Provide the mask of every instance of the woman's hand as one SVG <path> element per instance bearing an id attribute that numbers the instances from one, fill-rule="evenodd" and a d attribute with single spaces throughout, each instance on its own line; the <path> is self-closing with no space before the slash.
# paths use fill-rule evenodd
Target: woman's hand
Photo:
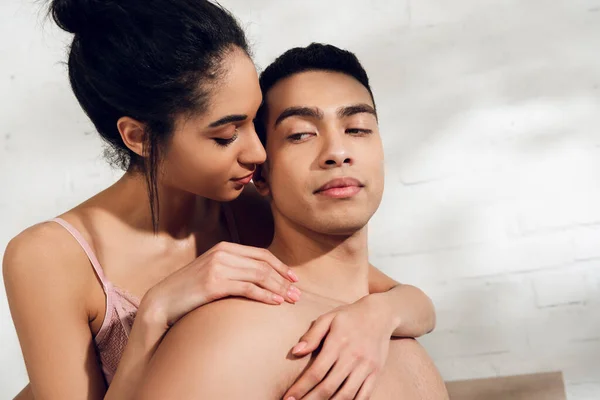
<path id="1" fill-rule="evenodd" d="M 391 335 L 397 324 L 386 304 L 379 301 L 372 295 L 363 298 L 355 303 L 340 307 L 318 318 L 296 346 L 291 351 L 296 356 L 304 356 L 316 350 L 324 339 L 321 351 L 312 364 L 301 376 L 286 393 L 283 399 L 309 400 L 324 399 L 368 399 L 373 391 L 379 374 L 386 362 Z"/>
<path id="2" fill-rule="evenodd" d="M 142 302 L 140 309 L 151 315 L 154 323 L 164 324 L 166 329 L 190 311 L 207 303 L 229 296 L 243 297 L 277 306 L 285 301 L 294 303 L 300 299 L 300 291 L 291 283 L 299 281 L 297 276 L 272 254 L 268 250 L 226 242 L 221 242 L 184 267 L 170 275 L 148 291 Z"/>

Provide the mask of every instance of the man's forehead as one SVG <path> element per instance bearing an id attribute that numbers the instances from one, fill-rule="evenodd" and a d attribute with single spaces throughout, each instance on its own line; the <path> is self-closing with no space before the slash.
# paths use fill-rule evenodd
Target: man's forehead
<path id="1" fill-rule="evenodd" d="M 326 100 L 335 100 L 341 95 L 345 96 L 352 95 L 352 96 L 370 98 L 369 90 L 361 83 L 351 76 L 340 72 L 320 71 L 306 71 L 288 77 L 276 83 L 268 92 L 267 97 L 271 97 L 275 102 L 292 102 L 297 101 L 309 106 L 316 106 L 319 104 L 305 104 L 311 101 L 315 103 Z"/>
<path id="2" fill-rule="evenodd" d="M 363 85 L 351 76 L 342 73 L 325 71 L 308 71 L 293 75 L 282 80 L 272 87 L 266 95 L 265 100 L 270 111 L 271 116 L 275 115 L 288 108 L 297 107 L 316 109 L 326 112 L 335 111 L 341 107 L 361 103 L 368 104 L 375 108 L 369 92 Z"/>

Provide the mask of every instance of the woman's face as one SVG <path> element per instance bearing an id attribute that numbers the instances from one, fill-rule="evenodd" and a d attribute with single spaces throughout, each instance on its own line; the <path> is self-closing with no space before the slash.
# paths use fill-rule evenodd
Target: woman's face
<path id="1" fill-rule="evenodd" d="M 265 151 L 255 131 L 253 121 L 262 99 L 256 68 L 251 60 L 242 50 L 237 49 L 226 55 L 222 65 L 224 74 L 210 91 L 207 111 L 197 116 L 182 116 L 176 120 L 174 133 L 166 148 L 160 167 L 162 185 L 219 201 L 229 201 L 235 199 L 249 182 L 257 164 L 264 163 L 266 156 Z"/>

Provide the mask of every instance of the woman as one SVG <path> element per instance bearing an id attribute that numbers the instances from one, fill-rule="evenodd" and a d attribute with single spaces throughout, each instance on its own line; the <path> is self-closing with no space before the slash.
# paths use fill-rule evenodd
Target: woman
<path id="1" fill-rule="evenodd" d="M 222 297 L 241 296 L 274 305 L 299 301 L 301 294 L 293 284 L 298 278 L 263 247 L 271 241 L 272 223 L 269 207 L 247 187 L 257 164 L 263 163 L 266 154 L 256 135 L 252 121 L 261 102 L 260 90 L 243 31 L 229 13 L 208 1 L 196 0 L 53 0 L 50 11 L 60 27 L 74 34 L 68 62 L 70 82 L 78 101 L 112 151 L 109 158 L 127 171 L 117 183 L 54 220 L 29 228 L 11 241 L 6 251 L 3 266 L 6 289 L 31 383 L 22 396 L 30 398 L 131 398 L 147 364 L 168 328 L 189 311 Z M 326 334 L 328 341 L 338 341 L 349 331 L 361 331 L 361 316 L 366 312 L 380 312 L 383 329 L 394 323 L 396 335 L 418 336 L 433 329 L 434 313 L 429 299 L 416 288 L 400 285 L 379 296 L 378 308 L 371 310 L 346 308 L 342 319 L 334 311 L 318 321 L 295 350 L 299 353 L 313 352 Z M 356 351 L 377 345 L 361 342 L 361 335 L 352 335 L 358 339 L 338 351 L 351 352 L 374 364 L 383 363 L 373 351 Z M 298 399 L 316 385 L 309 370 L 289 391 Z M 387 291 L 396 283 L 373 269 L 370 293 Z"/>

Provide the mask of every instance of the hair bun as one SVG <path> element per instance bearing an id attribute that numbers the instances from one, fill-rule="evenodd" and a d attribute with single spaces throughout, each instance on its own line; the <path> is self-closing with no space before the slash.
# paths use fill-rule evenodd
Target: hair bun
<path id="1" fill-rule="evenodd" d="M 106 19 L 106 14 L 110 6 L 109 2 L 102 0 L 51 0 L 50 9 L 49 11 L 57 25 L 62 29 L 70 33 L 77 34 L 94 29 L 100 21 Z"/>

